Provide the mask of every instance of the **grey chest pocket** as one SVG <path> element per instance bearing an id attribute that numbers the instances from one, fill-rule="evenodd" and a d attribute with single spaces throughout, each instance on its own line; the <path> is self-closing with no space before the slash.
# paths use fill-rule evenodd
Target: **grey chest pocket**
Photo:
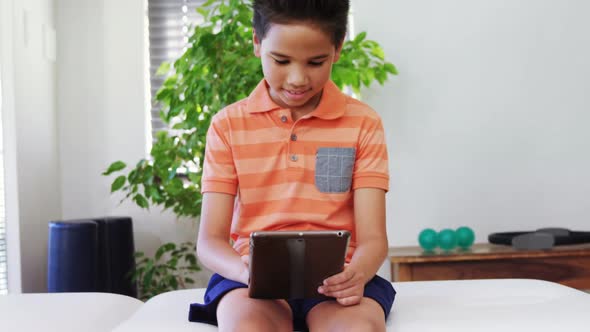
<path id="1" fill-rule="evenodd" d="M 343 193 L 350 190 L 353 169 L 355 161 L 356 148 L 319 148 L 316 155 L 315 180 L 315 185 L 320 192 L 327 193 Z"/>

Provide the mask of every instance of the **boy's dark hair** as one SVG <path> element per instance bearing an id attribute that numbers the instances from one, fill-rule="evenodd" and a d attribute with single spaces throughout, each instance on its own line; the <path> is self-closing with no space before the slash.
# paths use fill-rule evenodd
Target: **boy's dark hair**
<path id="1" fill-rule="evenodd" d="M 346 35 L 350 0 L 253 0 L 253 27 L 257 35 L 260 40 L 264 39 L 269 29 L 271 24 L 286 24 L 298 21 L 309 22 L 316 25 L 321 29 L 328 33 L 332 36 L 332 40 L 335 46 L 339 46 Z"/>

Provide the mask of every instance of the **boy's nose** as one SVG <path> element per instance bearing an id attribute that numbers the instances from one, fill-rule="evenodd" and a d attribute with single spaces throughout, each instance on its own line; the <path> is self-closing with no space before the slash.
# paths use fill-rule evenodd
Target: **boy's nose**
<path id="1" fill-rule="evenodd" d="M 289 74 L 287 81 L 288 84 L 295 87 L 305 86 L 307 83 L 307 76 L 303 70 L 291 70 Z"/>

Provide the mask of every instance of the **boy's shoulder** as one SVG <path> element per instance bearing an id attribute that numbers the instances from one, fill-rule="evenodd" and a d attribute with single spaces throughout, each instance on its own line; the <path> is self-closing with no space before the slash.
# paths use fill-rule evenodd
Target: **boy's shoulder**
<path id="1" fill-rule="evenodd" d="M 223 119 L 241 117 L 246 117 L 248 113 L 247 110 L 248 101 L 248 97 L 245 98 L 224 107 L 218 113 L 213 116 L 213 121 L 219 121 Z"/>
<path id="2" fill-rule="evenodd" d="M 346 97 L 345 116 L 365 117 L 372 120 L 381 121 L 381 117 L 372 107 L 365 103 L 359 100 L 347 95 Z"/>

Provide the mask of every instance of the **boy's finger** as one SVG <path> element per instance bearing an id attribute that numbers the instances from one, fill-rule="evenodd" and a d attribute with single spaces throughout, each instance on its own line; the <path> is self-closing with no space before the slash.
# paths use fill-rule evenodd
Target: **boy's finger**
<path id="1" fill-rule="evenodd" d="M 344 282 L 336 284 L 329 285 L 325 285 L 325 284 L 319 287 L 322 291 L 323 293 L 327 293 L 331 292 L 338 291 L 352 287 L 354 287 L 358 282 L 353 278 Z"/>
<path id="2" fill-rule="evenodd" d="M 326 290 L 325 288 L 321 287 L 319 288 L 324 288 L 320 291 L 318 288 L 318 292 L 319 292 L 324 295 L 331 297 L 338 298 L 344 298 L 356 295 L 358 295 L 363 292 L 360 290 L 359 285 L 352 284 L 354 285 L 349 285 L 348 287 L 337 289 L 339 290 Z"/>
<path id="3" fill-rule="evenodd" d="M 330 277 L 324 280 L 323 284 L 326 286 L 338 284 L 343 283 L 353 278 L 354 277 L 354 273 L 349 270 L 344 270 L 344 271 L 340 273 Z"/>

